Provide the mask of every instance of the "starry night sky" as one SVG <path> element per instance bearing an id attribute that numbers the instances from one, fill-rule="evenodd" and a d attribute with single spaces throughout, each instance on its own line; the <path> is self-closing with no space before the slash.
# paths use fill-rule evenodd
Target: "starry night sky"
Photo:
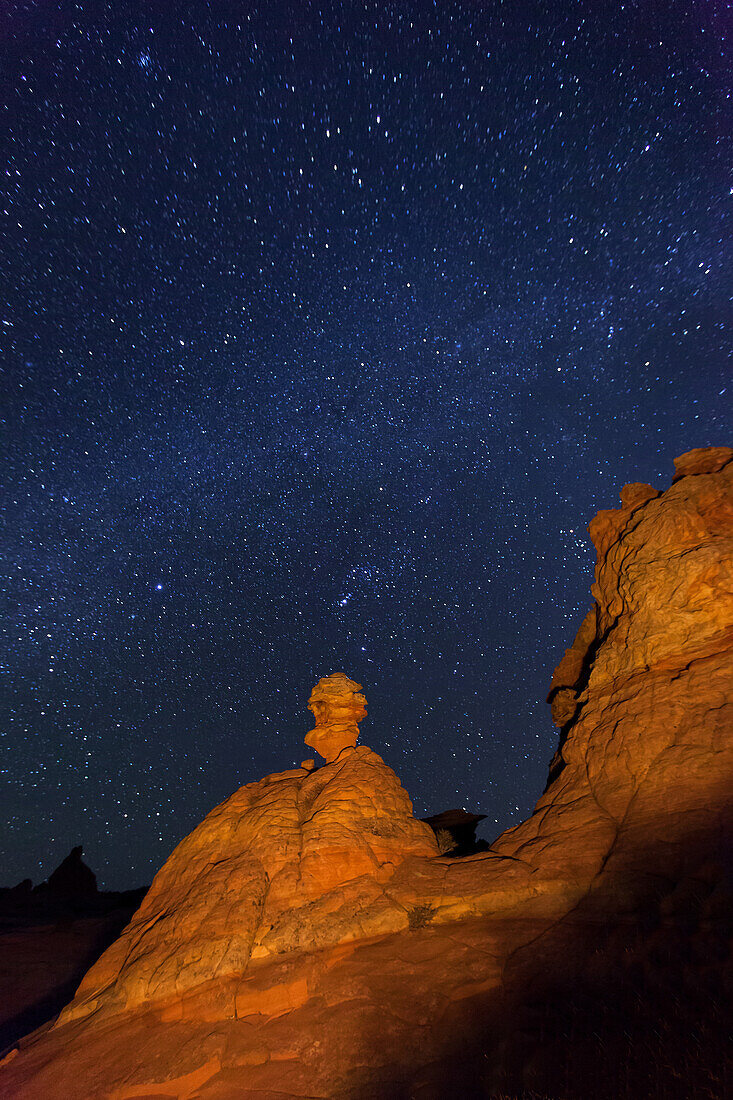
<path id="1" fill-rule="evenodd" d="M 674 456 L 692 447 L 729 442 L 725 317 L 727 297 L 724 3 L 527 3 L 110 3 L 6 2 L 0 20 L 2 111 L 0 305 L 3 480 L 2 768 L 4 791 L 2 882 L 44 878 L 76 842 L 108 889 L 148 882 L 177 841 L 238 786 L 306 758 L 307 696 L 318 677 L 341 669 L 363 684 L 370 708 L 361 737 L 396 769 L 421 815 L 459 805 L 488 814 L 487 838 L 525 817 L 542 791 L 557 737 L 544 700 L 553 670 L 589 605 L 594 556 L 584 525 L 631 480 L 668 486 Z"/>

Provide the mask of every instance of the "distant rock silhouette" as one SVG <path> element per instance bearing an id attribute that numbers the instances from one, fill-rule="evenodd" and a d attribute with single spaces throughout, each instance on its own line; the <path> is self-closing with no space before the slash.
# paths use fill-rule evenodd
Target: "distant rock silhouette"
<path id="1" fill-rule="evenodd" d="M 96 896 L 98 892 L 96 876 L 82 860 L 83 846 L 76 846 L 49 877 L 47 885 L 50 892 L 65 898 L 86 899 Z"/>
<path id="2" fill-rule="evenodd" d="M 446 811 L 421 819 L 432 828 L 436 836 L 441 853 L 455 856 L 463 856 L 488 850 L 489 844 L 485 841 L 476 838 L 476 827 L 487 815 L 472 814 L 461 808 Z"/>
<path id="3" fill-rule="evenodd" d="M 13 897 L 17 899 L 25 897 L 29 897 L 33 888 L 33 884 L 31 878 L 25 878 L 19 882 L 16 886 L 9 889 L 8 896 L 12 895 Z M 3 890 L 0 888 L 0 896 L 3 896 Z"/>
<path id="4" fill-rule="evenodd" d="M 637 483 L 621 491 L 621 508 L 600 513 L 589 527 L 598 552 L 592 609 L 553 677 L 550 696 L 561 739 L 546 790 L 529 819 L 501 835 L 486 852 L 455 859 L 439 855 L 432 830 L 412 817 L 410 801 L 389 766 L 356 740 L 364 697 L 347 677 L 319 687 L 311 744 L 328 762 L 267 777 L 236 792 L 182 842 L 164 866 L 130 926 L 93 967 L 53 1028 L 29 1038 L 0 1070 L 0 1093 L 13 1100 L 161 1096 L 215 1100 L 270 1096 L 431 1098 L 526 1093 L 579 1100 L 728 1096 L 733 1092 L 733 1068 L 728 1060 L 731 995 L 733 759 L 733 450 L 696 450 L 676 460 L 677 477 L 665 493 Z"/>
<path id="5" fill-rule="evenodd" d="M 35 887 L 28 878 L 11 888 L 0 889 L 0 1050 L 56 1015 L 73 994 L 81 978 L 91 965 L 118 935 L 142 900 L 144 889 L 121 892 L 98 892 L 95 875 L 82 861 L 82 850 L 81 846 L 73 849 L 46 881 Z"/>

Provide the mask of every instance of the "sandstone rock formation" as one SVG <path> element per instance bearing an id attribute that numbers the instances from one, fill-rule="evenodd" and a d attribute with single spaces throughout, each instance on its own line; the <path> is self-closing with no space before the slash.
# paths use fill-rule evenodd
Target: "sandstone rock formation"
<path id="1" fill-rule="evenodd" d="M 366 714 L 366 699 L 360 693 L 362 687 L 340 672 L 320 680 L 311 693 L 308 705 L 315 718 L 316 726 L 305 738 L 305 743 L 316 750 L 328 763 L 332 762 L 345 747 L 355 747 L 359 734 L 358 723 Z"/>
<path id="2" fill-rule="evenodd" d="M 317 725 L 305 740 L 330 762 L 318 769 L 307 767 L 273 775 L 239 790 L 213 812 L 176 849 L 156 878 L 132 923 L 83 980 L 74 1003 L 62 1014 L 61 1023 L 93 1013 L 98 1016 L 179 997 L 206 982 L 243 976 L 250 963 L 292 952 L 314 949 L 408 927 L 406 910 L 390 896 L 390 883 L 398 867 L 407 860 L 438 855 L 433 830 L 412 816 L 412 804 L 394 772 L 370 749 L 355 744 L 366 707 L 358 685 L 340 673 L 320 680 L 308 701 Z"/>
<path id="3" fill-rule="evenodd" d="M 488 850 L 489 846 L 487 842 L 476 837 L 476 829 L 479 823 L 486 819 L 486 815 L 469 813 L 464 808 L 455 808 L 421 819 L 430 826 L 436 836 L 441 854 L 449 854 L 454 857 L 467 855 Z"/>
<path id="4" fill-rule="evenodd" d="M 733 450 L 714 448 L 681 456 L 672 488 L 625 487 L 618 510 L 602 512 L 589 527 L 598 552 L 592 612 L 554 675 L 551 695 L 562 738 L 547 788 L 529 820 L 503 834 L 487 852 L 455 860 L 438 856 L 431 831 L 412 817 L 410 802 L 393 772 L 369 748 L 354 748 L 358 685 L 339 684 L 351 692 L 348 739 L 311 739 L 328 764 L 269 777 L 234 794 L 174 851 L 127 930 L 91 971 L 53 1029 L 29 1038 L 0 1070 L 1 1095 L 26 1100 L 72 1097 L 232 1099 L 242 1097 L 398 1097 L 491 1096 L 500 1091 L 603 1098 L 730 1094 L 733 1068 L 725 1063 L 729 1020 L 720 1008 L 731 995 L 733 758 Z M 343 717 L 327 688 L 316 709 L 316 732 Z"/>

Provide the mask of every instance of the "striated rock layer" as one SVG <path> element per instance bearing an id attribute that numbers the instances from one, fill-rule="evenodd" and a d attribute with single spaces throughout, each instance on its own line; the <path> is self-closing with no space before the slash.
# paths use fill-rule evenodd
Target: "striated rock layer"
<path id="1" fill-rule="evenodd" d="M 273 775 L 240 789 L 213 812 L 177 847 L 156 878 L 131 924 L 82 981 L 75 1001 L 62 1014 L 61 1023 L 94 1012 L 97 1016 L 156 1002 L 167 1002 L 206 982 L 242 976 L 250 963 L 404 928 L 408 924 L 404 910 L 389 892 L 396 868 L 409 858 L 431 858 L 439 851 L 432 830 L 412 816 L 412 804 L 393 771 L 368 747 L 345 747 L 334 761 L 317 770 L 298 769 Z"/>
<path id="2" fill-rule="evenodd" d="M 362 687 L 343 674 L 337 673 L 321 679 L 311 693 L 308 706 L 314 715 L 316 726 L 305 738 L 306 745 L 314 748 L 330 764 L 345 747 L 355 747 L 359 736 L 358 723 L 366 714 L 366 699 L 360 692 Z"/>
<path id="3" fill-rule="evenodd" d="M 316 701 L 330 707 L 330 687 L 346 743 L 324 737 L 326 766 L 296 769 L 243 788 L 208 817 L 172 854 L 129 927 L 91 970 L 53 1029 L 30 1036 L 0 1069 L 0 1093 L 16 1098 L 88 1098 L 385 1097 L 485 1096 L 528 1089 L 553 1097 L 722 1096 L 733 1092 L 733 1069 L 725 1062 L 730 1021 L 723 1007 L 731 990 L 731 818 L 733 810 L 733 450 L 716 448 L 691 452 L 676 461 L 677 476 L 666 493 L 638 483 L 623 489 L 619 510 L 602 512 L 589 527 L 598 552 L 593 607 L 555 673 L 549 699 L 561 733 L 547 788 L 530 819 L 502 835 L 487 852 L 459 859 L 440 857 L 430 828 L 412 818 L 410 802 L 391 769 L 353 737 L 364 700 L 346 676 L 319 692 Z M 329 727 L 329 715 L 318 707 L 315 732 Z"/>

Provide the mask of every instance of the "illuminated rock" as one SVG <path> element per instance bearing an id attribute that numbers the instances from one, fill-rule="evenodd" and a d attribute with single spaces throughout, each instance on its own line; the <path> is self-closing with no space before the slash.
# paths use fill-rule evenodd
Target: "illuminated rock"
<path id="1" fill-rule="evenodd" d="M 359 721 L 367 712 L 360 686 L 340 673 L 321 680 L 308 701 L 317 725 L 306 740 L 330 762 L 317 770 L 309 760 L 300 768 L 268 776 L 239 790 L 215 810 L 178 846 L 154 880 L 144 902 L 123 935 L 86 975 L 72 1004 L 62 1015 L 62 1021 L 171 1000 L 206 982 L 244 975 L 251 961 L 321 947 L 408 927 L 407 911 L 389 895 L 389 883 L 399 865 L 408 858 L 436 856 L 438 850 L 432 829 L 413 817 L 410 799 L 393 771 L 366 746 L 355 747 Z"/>
<path id="2" fill-rule="evenodd" d="M 308 706 L 315 718 L 316 726 L 305 738 L 305 744 L 314 749 L 328 762 L 333 761 L 344 748 L 356 746 L 359 735 L 358 723 L 366 714 L 366 699 L 360 692 L 362 687 L 341 673 L 335 673 L 320 680 L 311 693 Z"/>

